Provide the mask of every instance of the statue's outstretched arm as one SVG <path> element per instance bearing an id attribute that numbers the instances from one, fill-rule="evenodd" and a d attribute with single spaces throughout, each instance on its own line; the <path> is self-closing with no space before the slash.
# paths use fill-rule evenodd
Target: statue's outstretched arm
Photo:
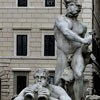
<path id="1" fill-rule="evenodd" d="M 38 84 L 33 84 L 35 85 L 31 85 L 22 90 L 20 93 L 14 100 L 24 100 L 27 95 L 33 96 L 31 97 L 34 98 L 34 92 L 35 90 L 38 86 Z"/>
<path id="2" fill-rule="evenodd" d="M 65 91 L 64 89 L 60 88 L 60 93 L 61 91 L 60 95 L 59 100 L 71 100 L 71 99 Z"/>
<path id="3" fill-rule="evenodd" d="M 55 93 L 58 97 L 58 100 L 71 100 L 71 99 L 64 89 L 63 88 L 59 86 L 51 85 L 51 88 L 53 88 L 53 90 L 51 94 L 51 98 L 52 97 L 52 93 L 53 93 L 53 97 Z M 53 100 L 52 98 L 51 100 Z M 55 98 L 54 100 L 56 100 Z"/>
<path id="4" fill-rule="evenodd" d="M 24 96 L 23 96 L 25 89 L 20 92 L 20 94 L 13 100 L 24 100 Z"/>

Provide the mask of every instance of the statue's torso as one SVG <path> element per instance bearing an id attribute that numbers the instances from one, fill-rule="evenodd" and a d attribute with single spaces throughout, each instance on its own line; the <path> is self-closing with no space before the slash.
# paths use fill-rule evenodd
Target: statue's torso
<path id="1" fill-rule="evenodd" d="M 62 32 L 61 34 L 61 32 L 56 26 L 55 28 L 55 36 L 57 44 L 57 47 L 62 50 L 67 54 L 73 54 L 71 53 L 75 52 L 76 49 L 81 47 L 81 43 L 76 42 L 66 38 Z M 86 27 L 82 25 L 79 21 L 74 21 L 64 17 L 63 20 L 64 21 L 69 24 L 69 29 L 73 31 L 73 32 L 77 34 L 81 37 L 84 37 L 84 34 L 86 30 Z"/>

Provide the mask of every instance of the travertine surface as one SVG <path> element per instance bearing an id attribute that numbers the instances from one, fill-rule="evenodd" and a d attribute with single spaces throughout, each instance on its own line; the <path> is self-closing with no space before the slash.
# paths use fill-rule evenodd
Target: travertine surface
<path id="1" fill-rule="evenodd" d="M 14 72 L 13 68 L 19 68 L 19 70 L 21 70 L 20 68 L 30 68 L 29 77 L 29 83 L 30 85 L 33 81 L 33 72 L 35 68 L 40 67 L 46 68 L 51 70 L 55 70 L 54 69 L 56 65 L 56 57 L 45 57 L 42 55 L 43 49 L 43 43 L 42 45 L 43 39 L 42 37 L 44 33 L 54 34 L 53 33 L 53 26 L 55 21 L 56 15 L 57 17 L 60 13 L 60 0 L 56 0 L 56 6 L 54 7 L 45 7 L 44 4 L 44 0 L 29 0 L 28 3 L 28 7 L 23 8 L 17 6 L 16 0 L 0 0 L 0 68 L 1 84 L 2 87 L 1 92 L 1 100 L 9 100 L 14 94 L 13 95 L 14 89 Z M 15 56 L 15 43 L 16 45 L 15 38 L 16 34 L 28 34 L 29 38 L 28 40 L 29 44 L 28 55 L 27 57 L 19 57 Z M 88 27 L 88 31 L 91 31 L 92 27 L 92 0 L 81 0 L 82 6 L 83 6 L 79 19 L 84 22 L 84 24 Z M 86 72 L 86 79 L 89 80 L 89 86 L 92 87 L 92 76 L 91 71 L 92 73 L 92 69 L 91 67 L 87 67 Z M 63 13 L 65 13 L 65 9 L 63 6 Z"/>

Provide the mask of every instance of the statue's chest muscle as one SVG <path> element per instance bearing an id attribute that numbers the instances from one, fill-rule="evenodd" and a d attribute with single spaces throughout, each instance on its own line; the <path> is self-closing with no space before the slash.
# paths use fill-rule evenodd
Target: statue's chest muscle
<path id="1" fill-rule="evenodd" d="M 73 23 L 73 27 L 72 30 L 76 33 L 80 35 L 83 35 L 84 34 L 86 30 L 84 26 L 80 23 L 76 22 L 78 23 Z"/>

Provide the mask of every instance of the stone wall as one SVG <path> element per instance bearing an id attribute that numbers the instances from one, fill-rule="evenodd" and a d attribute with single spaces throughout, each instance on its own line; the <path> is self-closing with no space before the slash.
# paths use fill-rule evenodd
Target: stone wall
<path id="1" fill-rule="evenodd" d="M 28 7 L 17 7 L 17 3 L 15 2 L 18 0 L 0 0 L 0 68 L 1 86 L 2 84 L 1 91 L 1 100 L 10 100 L 10 99 L 14 94 L 14 72 L 17 71 L 29 71 L 29 84 L 33 83 L 33 73 L 35 68 L 46 68 L 50 70 L 54 70 L 56 66 L 56 56 L 52 57 L 44 57 L 43 54 L 43 34 L 47 33 L 52 34 L 53 34 L 53 27 L 55 20 L 55 19 L 60 13 L 60 0 L 56 0 L 56 6 L 54 7 L 45 7 L 44 4 L 44 0 L 29 0 L 28 5 Z M 29 38 L 28 39 L 29 46 L 28 51 L 28 56 L 24 57 L 19 57 L 15 55 L 15 51 L 16 47 L 15 45 L 16 43 L 15 38 L 16 34 L 28 34 Z M 88 27 L 88 31 L 91 31 L 92 27 L 92 0 L 81 0 L 82 6 L 82 10 L 80 14 L 79 19 L 81 21 Z M 88 79 L 90 83 L 89 82 L 89 87 L 92 87 L 92 73 L 91 75 L 92 70 L 91 67 L 87 67 L 87 70 L 85 74 L 86 75 L 86 79 Z M 66 11 L 63 5 L 63 15 Z"/>

